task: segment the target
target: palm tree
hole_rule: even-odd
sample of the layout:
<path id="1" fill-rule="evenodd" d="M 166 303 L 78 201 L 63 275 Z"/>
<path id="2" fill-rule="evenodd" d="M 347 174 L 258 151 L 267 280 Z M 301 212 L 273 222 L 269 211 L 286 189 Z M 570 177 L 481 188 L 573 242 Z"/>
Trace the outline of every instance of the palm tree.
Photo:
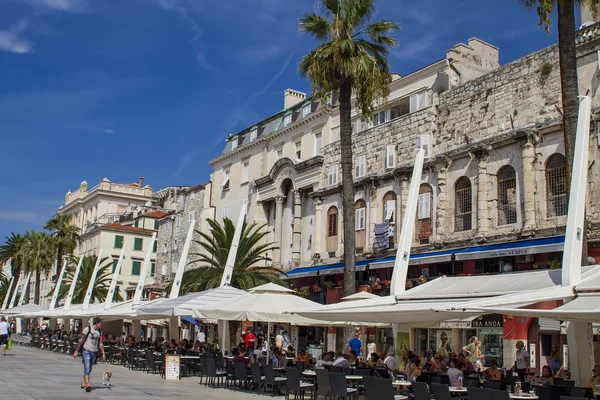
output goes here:
<path id="1" fill-rule="evenodd" d="M 356 97 L 356 107 L 361 110 L 364 119 L 369 119 L 374 109 L 374 101 L 389 96 L 390 70 L 386 57 L 391 47 L 395 47 L 397 43 L 391 34 L 400 27 L 394 22 L 384 20 L 371 23 L 371 18 L 375 12 L 374 0 L 321 0 L 327 15 L 320 16 L 311 11 L 300 18 L 300 30 L 311 35 L 322 43 L 302 58 L 299 67 L 301 75 L 310 79 L 314 95 L 323 102 L 331 92 L 339 92 L 340 132 L 340 145 L 342 176 L 342 190 L 343 228 L 344 296 L 355 293 L 355 232 L 353 166 L 351 116 L 351 99 L 353 91 Z"/>
<path id="2" fill-rule="evenodd" d="M 24 243 L 24 238 L 22 235 L 12 232 L 10 237 L 6 237 L 6 240 L 5 244 L 0 246 L 0 262 L 5 263 L 12 259 L 11 264 L 11 273 L 17 280 L 21 272 L 21 268 L 23 260 L 23 253 L 21 250 Z M 17 289 L 15 285 L 9 294 L 12 296 L 12 292 Z"/>
<path id="3" fill-rule="evenodd" d="M 183 274 L 181 289 L 181 293 L 196 292 L 219 287 L 235 231 L 235 226 L 233 222 L 226 218 L 222 227 L 217 220 L 211 219 L 206 220 L 210 227 L 210 233 L 195 231 L 203 240 L 193 240 L 200 245 L 205 251 L 204 253 L 190 253 L 198 257 L 189 264 L 200 263 L 200 267 L 190 269 Z M 269 267 L 259 266 L 270 259 L 265 254 L 274 248 L 272 243 L 263 243 L 263 239 L 268 235 L 264 225 L 244 222 L 231 281 L 232 286 L 246 290 L 270 282 L 285 285 L 284 281 L 280 277 L 282 271 Z"/>
<path id="4" fill-rule="evenodd" d="M 0 272 L 0 304 L 4 304 L 3 303 L 6 296 L 10 295 L 9 290 L 10 283 L 10 279 L 3 274 L 5 273 Z"/>
<path id="5" fill-rule="evenodd" d="M 588 5 L 596 15 L 600 0 L 518 0 L 526 7 L 530 9 L 535 7 L 539 16 L 539 23 L 548 33 L 550 30 L 551 20 L 550 16 L 556 7 L 558 14 L 558 31 L 559 65 L 561 85 L 563 123 L 566 170 L 567 192 L 570 188 L 571 175 L 574 158 L 574 151 L 578 118 L 579 98 L 577 68 L 576 45 L 575 3 Z M 587 235 L 583 234 L 582 265 L 587 265 Z M 588 225 L 584 223 L 584 228 Z"/>
<path id="6" fill-rule="evenodd" d="M 112 263 L 107 256 L 100 260 L 100 264 L 91 296 L 90 303 L 105 301 L 112 278 Z M 77 278 L 72 301 L 73 304 L 79 304 L 83 303 L 89 283 L 92 277 L 94 268 L 98 257 L 94 255 L 92 256 L 84 256 L 79 274 Z M 58 293 L 58 301 L 66 298 L 73 282 L 77 263 L 79 259 L 72 256 Z M 116 289 L 113 301 L 124 301 L 120 293 Z"/>
<path id="7" fill-rule="evenodd" d="M 57 214 L 47 222 L 44 228 L 53 232 L 54 241 L 57 249 L 56 261 L 56 273 L 59 275 L 63 256 L 72 254 L 77 244 L 79 243 L 80 239 L 79 233 L 80 229 L 76 226 L 72 224 L 72 216 L 68 214 Z"/>
<path id="8" fill-rule="evenodd" d="M 42 231 L 28 231 L 24 237 L 24 244 L 21 250 L 23 253 L 23 273 L 35 273 L 36 278 L 35 285 L 35 290 L 34 294 L 35 304 L 40 304 L 40 291 L 41 275 L 48 275 L 52 270 L 52 266 L 54 263 L 54 253 L 55 249 L 52 237 Z"/>

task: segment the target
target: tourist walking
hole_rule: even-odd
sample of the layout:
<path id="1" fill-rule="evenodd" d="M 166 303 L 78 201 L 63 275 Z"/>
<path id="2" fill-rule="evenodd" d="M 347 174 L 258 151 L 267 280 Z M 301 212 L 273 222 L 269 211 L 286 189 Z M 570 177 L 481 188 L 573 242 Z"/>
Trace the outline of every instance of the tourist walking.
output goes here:
<path id="1" fill-rule="evenodd" d="M 0 321 L 0 346 L 2 346 L 3 357 L 4 356 L 6 356 L 7 347 L 9 338 L 10 336 L 10 332 L 9 325 L 6 320 L 6 317 L 3 316 Z"/>
<path id="2" fill-rule="evenodd" d="M 76 359 L 79 353 L 82 352 L 83 363 L 84 367 L 84 374 L 81 386 L 87 392 L 91 392 L 90 375 L 92 368 L 96 361 L 98 352 L 101 352 L 103 362 L 106 358 L 105 355 L 104 348 L 101 342 L 101 327 L 102 319 L 97 317 L 93 319 L 93 324 L 87 327 L 83 330 L 76 350 L 72 356 Z"/>
<path id="3" fill-rule="evenodd" d="M 516 358 L 512 369 L 518 374 L 518 377 L 521 382 L 525 382 L 525 376 L 528 371 L 529 365 L 529 353 L 525 348 L 524 341 L 517 341 L 516 344 L 517 351 L 516 352 Z"/>

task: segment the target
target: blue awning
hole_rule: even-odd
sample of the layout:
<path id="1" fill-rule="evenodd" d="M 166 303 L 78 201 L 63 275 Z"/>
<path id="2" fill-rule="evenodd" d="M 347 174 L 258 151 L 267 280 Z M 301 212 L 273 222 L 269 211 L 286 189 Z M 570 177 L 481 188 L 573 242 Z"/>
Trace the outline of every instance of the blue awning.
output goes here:
<path id="1" fill-rule="evenodd" d="M 181 316 L 181 320 L 189 322 L 196 326 L 200 326 L 200 323 L 197 321 L 191 316 Z"/>
<path id="2" fill-rule="evenodd" d="M 506 243 L 472 247 L 456 253 L 456 260 L 465 260 L 482 259 L 515 256 L 563 251 L 564 245 L 564 236 L 516 241 Z"/>
<path id="3" fill-rule="evenodd" d="M 409 260 L 409 265 L 416 265 L 446 262 L 450 262 L 453 254 L 462 250 L 462 248 L 442 251 L 430 252 L 411 254 Z M 369 269 L 392 268 L 395 262 L 395 257 L 391 257 L 383 260 L 371 261 L 369 264 Z"/>

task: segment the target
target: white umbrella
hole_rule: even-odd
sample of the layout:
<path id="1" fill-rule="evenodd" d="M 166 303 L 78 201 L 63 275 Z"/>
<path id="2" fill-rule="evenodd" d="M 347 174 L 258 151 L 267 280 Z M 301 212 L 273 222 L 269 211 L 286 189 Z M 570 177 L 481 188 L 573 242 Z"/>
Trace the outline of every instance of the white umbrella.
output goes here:
<path id="1" fill-rule="evenodd" d="M 239 296 L 244 295 L 245 291 L 228 286 L 224 286 L 195 293 L 190 293 L 186 295 L 170 299 L 164 299 L 161 302 L 142 306 L 136 309 L 136 317 L 139 319 L 154 319 L 171 317 L 176 316 L 192 315 L 194 309 L 226 301 L 232 300 Z"/>
<path id="2" fill-rule="evenodd" d="M 376 295 L 365 291 L 361 291 L 348 296 L 343 297 L 339 300 L 343 301 L 347 301 L 366 300 L 373 299 L 381 297 Z"/>

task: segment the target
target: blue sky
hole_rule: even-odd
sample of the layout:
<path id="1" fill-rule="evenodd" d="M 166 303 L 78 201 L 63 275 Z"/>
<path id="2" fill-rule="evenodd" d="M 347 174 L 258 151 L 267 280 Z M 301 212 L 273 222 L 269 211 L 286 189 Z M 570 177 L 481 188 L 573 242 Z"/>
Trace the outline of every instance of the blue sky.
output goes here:
<path id="1" fill-rule="evenodd" d="M 309 92 L 309 83 L 297 75 L 298 60 L 316 43 L 298 32 L 298 17 L 310 9 L 319 10 L 319 2 L 307 0 L 0 0 L 0 242 L 8 233 L 40 228 L 63 201 L 67 190 L 75 190 L 83 179 L 93 186 L 105 177 L 117 182 L 136 181 L 141 174 L 155 190 L 168 185 L 189 185 L 207 182 L 211 170 L 206 162 L 221 152 L 226 137 L 283 108 L 283 89 L 290 88 Z M 526 10 L 515 0 L 376 0 L 377 18 L 394 20 L 403 27 L 396 35 L 400 46 L 391 52 L 390 61 L 393 70 L 405 74 L 444 57 L 444 51 L 456 43 L 475 36 L 500 47 L 501 63 L 506 63 L 556 42 L 555 30 L 549 35 L 537 26 L 537 13 Z"/>

